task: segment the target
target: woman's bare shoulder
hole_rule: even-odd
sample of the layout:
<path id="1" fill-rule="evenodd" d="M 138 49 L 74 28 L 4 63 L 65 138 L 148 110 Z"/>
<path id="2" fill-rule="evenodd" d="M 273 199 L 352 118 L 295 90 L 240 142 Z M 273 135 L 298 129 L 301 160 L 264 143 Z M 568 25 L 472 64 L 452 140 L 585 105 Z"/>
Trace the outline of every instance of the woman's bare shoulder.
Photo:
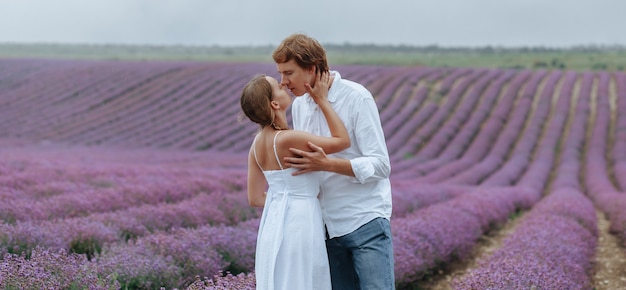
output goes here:
<path id="1" fill-rule="evenodd" d="M 311 133 L 305 131 L 297 130 L 286 130 L 281 133 L 283 141 L 284 140 L 285 141 L 298 142 L 304 140 L 313 136 Z"/>
<path id="2" fill-rule="evenodd" d="M 281 135 L 282 142 L 283 142 L 290 147 L 305 147 L 308 141 L 310 141 L 311 137 L 315 135 L 312 135 L 312 134 L 305 131 L 295 130 L 287 130 L 281 133 Z"/>

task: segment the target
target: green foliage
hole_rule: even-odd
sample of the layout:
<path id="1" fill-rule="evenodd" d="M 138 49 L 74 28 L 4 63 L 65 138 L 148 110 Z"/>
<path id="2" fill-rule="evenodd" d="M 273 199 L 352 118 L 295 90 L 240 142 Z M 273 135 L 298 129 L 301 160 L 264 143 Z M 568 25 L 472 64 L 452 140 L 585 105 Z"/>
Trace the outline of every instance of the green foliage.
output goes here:
<path id="1" fill-rule="evenodd" d="M 141 233 L 133 230 L 134 229 L 121 229 L 120 232 L 120 237 L 126 242 L 130 241 L 131 240 L 136 240 L 140 235 L 141 237 Z"/>
<path id="2" fill-rule="evenodd" d="M 90 237 L 88 238 L 79 238 L 72 240 L 70 244 L 70 248 L 71 252 L 79 254 L 85 254 L 90 261 L 96 254 L 100 254 L 102 250 L 102 242 L 95 238 Z"/>
<path id="3" fill-rule="evenodd" d="M 450 67 L 483 67 L 525 69 L 567 69 L 580 71 L 598 69 L 612 71 L 626 68 L 626 47 L 618 46 L 586 46 L 566 48 L 525 47 L 513 48 L 492 47 L 488 46 L 475 48 L 463 47 L 415 46 L 382 46 L 376 45 L 324 44 L 331 64 L 387 65 Z M 129 60 L 154 60 L 228 62 L 254 62 L 273 63 L 271 56 L 275 45 L 226 47 L 216 46 L 204 47 L 182 46 L 159 46 L 101 45 L 27 44 L 0 44 L 0 58 L 55 58 L 78 59 Z"/>
<path id="4" fill-rule="evenodd" d="M 522 215 L 522 210 L 518 208 L 519 209 L 517 209 L 509 215 L 509 220 L 514 220 L 518 218 Z"/>
<path id="5" fill-rule="evenodd" d="M 592 65 L 592 69 L 595 70 L 607 70 L 608 66 L 606 63 L 596 63 Z"/>
<path id="6" fill-rule="evenodd" d="M 97 179 L 99 180 L 94 180 L 90 183 L 95 187 L 100 188 L 110 188 L 115 187 L 115 183 L 113 181 L 105 180 Z"/>
<path id="7" fill-rule="evenodd" d="M 32 253 L 32 250 L 34 246 L 25 242 L 15 241 L 7 243 L 6 244 L 7 253 L 12 254 L 18 255 L 22 255 L 27 259 L 29 259 Z"/>

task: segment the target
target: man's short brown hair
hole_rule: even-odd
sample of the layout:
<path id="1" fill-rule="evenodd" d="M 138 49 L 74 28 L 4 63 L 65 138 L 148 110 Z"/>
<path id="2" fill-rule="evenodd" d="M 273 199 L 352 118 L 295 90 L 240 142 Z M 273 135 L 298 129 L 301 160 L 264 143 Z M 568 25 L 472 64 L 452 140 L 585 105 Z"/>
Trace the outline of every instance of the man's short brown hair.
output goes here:
<path id="1" fill-rule="evenodd" d="M 300 68 L 307 69 L 314 67 L 317 69 L 316 73 L 321 74 L 329 71 L 328 63 L 325 50 L 317 40 L 304 34 L 292 34 L 283 40 L 279 46 L 275 50 L 272 56 L 276 63 L 284 63 L 293 59 Z"/>

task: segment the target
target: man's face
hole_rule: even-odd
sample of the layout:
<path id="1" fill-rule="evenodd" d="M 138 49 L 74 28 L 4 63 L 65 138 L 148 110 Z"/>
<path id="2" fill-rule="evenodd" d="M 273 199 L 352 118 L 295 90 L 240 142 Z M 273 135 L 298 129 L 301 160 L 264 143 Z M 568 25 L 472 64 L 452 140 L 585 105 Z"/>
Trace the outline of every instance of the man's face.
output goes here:
<path id="1" fill-rule="evenodd" d="M 304 69 L 298 66 L 295 60 L 292 59 L 286 62 L 277 64 L 277 68 L 279 73 L 281 77 L 281 84 L 289 89 L 294 96 L 303 96 L 306 92 L 305 83 L 309 83 L 314 87 L 315 73 L 314 66 L 310 69 Z"/>

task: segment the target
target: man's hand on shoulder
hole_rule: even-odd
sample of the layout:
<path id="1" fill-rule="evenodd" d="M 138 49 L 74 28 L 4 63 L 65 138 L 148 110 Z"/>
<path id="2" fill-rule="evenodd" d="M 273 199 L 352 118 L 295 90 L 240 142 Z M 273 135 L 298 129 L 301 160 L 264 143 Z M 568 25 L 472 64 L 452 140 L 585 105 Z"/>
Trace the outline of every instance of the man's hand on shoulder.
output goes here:
<path id="1" fill-rule="evenodd" d="M 298 169 L 293 175 L 298 175 L 315 171 L 326 171 L 333 172 L 348 176 L 354 177 L 350 160 L 345 159 L 331 158 L 328 157 L 322 148 L 308 141 L 308 145 L 313 151 L 305 151 L 294 148 L 289 149 L 291 152 L 300 157 L 284 157 L 285 166 Z"/>
<path id="2" fill-rule="evenodd" d="M 287 167 L 295 168 L 300 169 L 292 174 L 294 175 L 298 175 L 310 172 L 317 171 L 325 171 L 329 163 L 329 159 L 326 154 L 322 148 L 308 141 L 308 145 L 313 151 L 306 151 L 294 148 L 289 149 L 291 152 L 300 157 L 285 157 L 284 160 Z"/>

